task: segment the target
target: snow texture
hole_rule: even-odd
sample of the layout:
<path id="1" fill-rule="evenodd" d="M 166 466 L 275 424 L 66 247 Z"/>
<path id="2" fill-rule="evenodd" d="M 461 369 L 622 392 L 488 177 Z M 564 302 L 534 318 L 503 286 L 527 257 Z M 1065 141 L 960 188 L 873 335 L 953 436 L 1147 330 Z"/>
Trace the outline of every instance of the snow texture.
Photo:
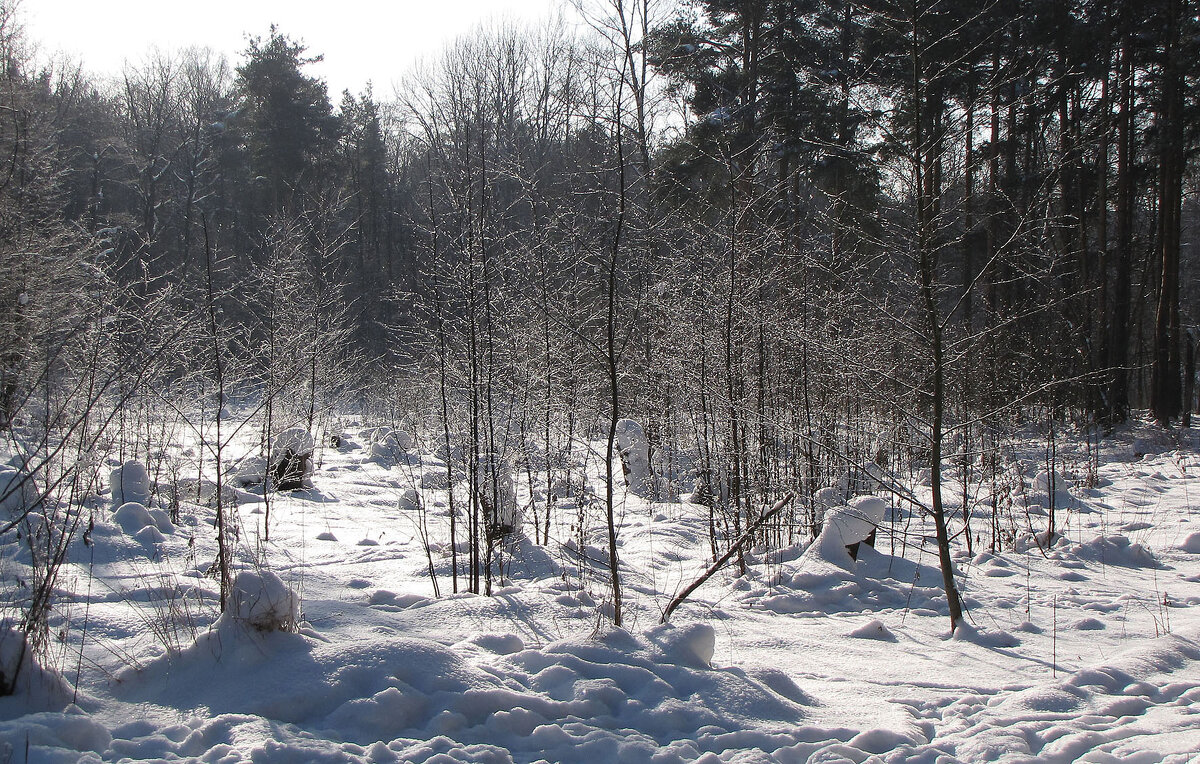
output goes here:
<path id="1" fill-rule="evenodd" d="M 70 607 L 52 623 L 68 680 L 81 662 L 78 697 L 64 679 L 26 656 L 15 696 L 0 699 L 0 762 L 597 762 L 941 762 L 1195 762 L 1200 749 L 1200 537 L 1192 507 L 1200 489 L 1200 459 L 1194 442 L 1141 430 L 1105 441 L 1094 489 L 1064 488 L 1073 503 L 1047 546 L 1044 518 L 1022 514 L 993 550 L 988 544 L 988 517 L 974 520 L 984 538 L 968 553 L 961 533 L 951 548 L 968 618 L 951 636 L 930 521 L 919 515 L 896 516 L 882 499 L 862 495 L 843 503 L 849 483 L 818 497 L 828 514 L 819 538 L 746 550 L 746 574 L 732 566 L 709 578 L 663 626 L 655 625 L 669 597 L 695 579 L 711 559 L 708 506 L 623 496 L 618 531 L 627 630 L 610 627 L 605 532 L 587 504 L 557 505 L 547 546 L 515 534 L 497 545 L 492 597 L 464 593 L 465 544 L 448 539 L 448 490 L 418 483 L 426 473 L 444 474 L 445 461 L 409 447 L 401 460 L 365 465 L 356 449 L 326 451 L 313 490 L 272 498 L 270 542 L 261 537 L 262 492 L 231 490 L 225 509 L 240 535 L 234 551 L 237 570 L 226 616 L 218 616 L 212 473 L 159 490 L 178 513 L 178 527 L 154 503 L 117 504 L 114 522 L 97 522 L 90 547 L 77 540 L 60 586 Z M 497 506 L 520 508 L 548 489 L 501 459 L 488 460 L 503 476 Z M 604 437 L 595 437 L 573 454 L 571 483 L 602 485 Z M 21 639 L 8 623 L 0 628 L 0 662 L 8 671 L 19 658 Z M 0 573 L 20 571 L 18 533 L 0 536 Z M 427 548 L 405 503 L 417 486 L 430 525 Z M 1041 443 L 1015 444 L 1026 465 L 1045 457 Z M 1081 462 L 1091 452 L 1062 438 L 1058 453 Z M 233 458 L 259 448 L 248 427 L 246 440 L 229 446 Z M 877 539 L 851 560 L 846 548 L 874 531 Z M 1012 503 L 1041 506 L 1035 482 Z M 452 553 L 459 557 L 459 594 L 449 591 Z M 343 422 L 344 443 L 373 437 Z M 1152 441 L 1154 449 L 1133 459 L 1134 440 Z M 903 486 L 928 501 L 928 490 L 914 480 Z M 436 597 L 428 575 L 431 563 L 442 588 Z M 183 439 L 172 459 L 198 444 Z"/>

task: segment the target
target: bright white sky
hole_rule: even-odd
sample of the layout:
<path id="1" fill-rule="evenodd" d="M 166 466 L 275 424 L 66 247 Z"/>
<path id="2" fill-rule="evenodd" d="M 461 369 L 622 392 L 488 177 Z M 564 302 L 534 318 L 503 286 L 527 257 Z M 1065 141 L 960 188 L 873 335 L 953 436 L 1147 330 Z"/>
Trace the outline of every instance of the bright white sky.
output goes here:
<path id="1" fill-rule="evenodd" d="M 238 54 L 246 48 L 246 35 L 266 36 L 273 22 L 290 38 L 304 41 L 310 54 L 324 54 L 325 61 L 306 70 L 328 82 L 331 102 L 336 105 L 344 88 L 358 94 L 370 79 L 379 98 L 392 96 L 392 83 L 406 73 L 417 59 L 438 53 L 445 44 L 486 20 L 507 19 L 533 22 L 548 16 L 559 8 L 560 0 L 247 0 L 205 0 L 197 4 L 178 0 L 22 0 L 18 6 L 30 40 L 38 44 L 44 57 L 63 53 L 95 74 L 119 74 L 126 60 L 138 65 L 153 46 L 167 52 L 194 45 L 208 47 L 228 55 L 233 66 L 240 62 Z"/>

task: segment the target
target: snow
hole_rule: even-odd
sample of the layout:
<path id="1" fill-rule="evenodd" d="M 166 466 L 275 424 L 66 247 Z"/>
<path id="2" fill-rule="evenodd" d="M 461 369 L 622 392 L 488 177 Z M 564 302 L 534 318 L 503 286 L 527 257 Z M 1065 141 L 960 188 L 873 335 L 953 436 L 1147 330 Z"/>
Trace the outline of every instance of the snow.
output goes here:
<path id="1" fill-rule="evenodd" d="M 128 502 L 135 502 L 143 505 L 148 503 L 150 495 L 150 478 L 145 465 L 136 460 L 127 460 L 119 467 L 113 470 L 110 475 L 110 485 L 113 506 L 118 507 Z"/>
<path id="2" fill-rule="evenodd" d="M 10 515 L 17 515 L 35 504 L 37 499 L 36 491 L 26 472 L 16 469 L 0 468 L 0 510 Z"/>
<path id="3" fill-rule="evenodd" d="M 656 478 L 652 471 L 649 449 L 649 443 L 643 428 L 638 422 L 624 417 L 616 422 L 615 435 L 615 444 L 622 462 L 625 479 L 630 491 L 641 497 L 652 496 L 656 490 Z"/>
<path id="4" fill-rule="evenodd" d="M 958 533 L 952 551 L 968 619 L 951 635 L 930 520 L 917 513 L 894 513 L 885 495 L 847 497 L 848 483 L 817 494 L 825 525 L 816 541 L 799 534 L 782 547 L 748 549 L 745 575 L 732 563 L 692 594 L 665 626 L 657 623 L 670 597 L 700 575 L 710 561 L 707 507 L 641 495 L 629 481 L 617 486 L 626 626 L 611 626 L 605 534 L 592 505 L 562 504 L 553 517 L 550 546 L 514 532 L 497 547 L 503 566 L 490 597 L 451 590 L 445 463 L 395 432 L 345 426 L 338 445 L 315 448 L 310 490 L 270 495 L 270 541 L 265 540 L 262 486 L 228 490 L 236 523 L 235 574 L 226 615 L 218 615 L 213 508 L 193 501 L 216 487 L 192 471 L 192 482 L 116 504 L 98 497 L 93 547 L 76 542 L 61 585 L 67 606 L 52 626 L 66 635 L 55 649 L 64 678 L 27 660 L 17 696 L 0 700 L 0 760 L 40 762 L 131 761 L 383 762 L 387 761 L 924 762 L 1189 762 L 1200 756 L 1200 536 L 1192 504 L 1200 492 L 1200 459 L 1194 443 L 1134 428 L 1105 443 L 1095 487 L 1084 487 L 1067 466 L 1055 482 L 1058 534 L 1047 546 L 1044 517 L 1021 514 L 1000 548 L 989 549 L 987 516 L 971 526 L 983 536 L 969 552 Z M 483 457 L 481 475 L 497 469 L 498 505 L 519 532 L 525 507 L 546 488 L 499 458 Z M 1012 505 L 1046 508 L 1048 480 L 1037 483 L 1038 444 L 1030 442 L 1024 463 L 1013 467 L 1029 487 Z M 572 480 L 603 486 L 603 462 L 593 458 Z M 0 661 L 15 661 L 17 642 L 8 626 L 0 634 Z M 113 482 L 122 497 L 138 489 L 126 462 Z M 248 428 L 232 457 L 252 456 L 257 447 Z M 392 449 L 389 459 L 363 459 L 380 442 Z M 433 594 L 424 531 L 442 596 Z M 0 537 L 6 566 L 18 534 Z M 603 437 L 580 446 L 603 454 Z M 1070 459 L 1072 442 L 1057 444 Z"/>
<path id="5" fill-rule="evenodd" d="M 301 427 L 292 427 L 279 432 L 276 437 L 272 450 L 277 453 L 282 453 L 288 451 L 300 455 L 309 454 L 315 449 L 315 440 L 308 430 Z"/>
<path id="6" fill-rule="evenodd" d="M 113 519 L 127 535 L 133 535 L 147 526 L 155 526 L 154 518 L 142 503 L 131 501 L 119 506 L 113 514 Z"/>
<path id="7" fill-rule="evenodd" d="M 298 597 L 274 572 L 266 570 L 242 570 L 235 576 L 230 593 L 230 607 L 227 614 L 259 631 L 289 631 L 298 620 Z"/>

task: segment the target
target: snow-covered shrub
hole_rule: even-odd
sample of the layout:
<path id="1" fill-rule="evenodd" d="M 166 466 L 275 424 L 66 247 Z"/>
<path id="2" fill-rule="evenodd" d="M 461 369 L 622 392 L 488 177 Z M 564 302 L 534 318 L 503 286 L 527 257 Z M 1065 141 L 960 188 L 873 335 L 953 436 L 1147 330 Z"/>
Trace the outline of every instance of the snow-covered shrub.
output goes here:
<path id="1" fill-rule="evenodd" d="M 638 422 L 630 419 L 621 419 L 616 422 L 616 447 L 620 456 L 627 486 L 636 495 L 644 497 L 653 496 L 657 490 L 657 481 L 651 465 L 648 440 L 642 427 Z"/>
<path id="2" fill-rule="evenodd" d="M 315 443 L 313 436 L 305 429 L 298 426 L 281 431 L 276 437 L 272 450 L 270 470 L 273 486 L 277 490 L 297 490 L 304 487 L 304 480 L 310 475 L 312 463 L 311 459 Z"/>
<path id="3" fill-rule="evenodd" d="M 402 493 L 399 504 L 401 509 L 409 511 L 414 511 L 420 509 L 421 505 L 421 497 L 419 491 L 410 487 Z"/>
<path id="4" fill-rule="evenodd" d="M 1051 473 L 1045 470 L 1041 470 L 1036 473 L 1032 483 L 1033 490 L 1039 493 L 1048 494 L 1051 492 L 1051 483 L 1055 492 L 1066 491 L 1070 485 L 1066 478 L 1062 474 L 1057 472 Z"/>
<path id="5" fill-rule="evenodd" d="M 849 546 L 866 540 L 884 520 L 888 505 L 883 499 L 869 496 L 860 496 L 850 500 L 846 506 L 837 508 L 828 513 L 826 525 L 830 533 L 835 534 L 844 546 Z"/>
<path id="6" fill-rule="evenodd" d="M 821 561 L 846 569 L 850 568 L 854 560 L 850 548 L 857 550 L 857 545 L 867 540 L 883 521 L 889 504 L 884 500 L 876 497 L 863 496 L 854 498 L 846 505 L 833 508 L 826 513 L 824 525 L 818 537 L 803 554 L 800 561 L 802 567 Z"/>
<path id="7" fill-rule="evenodd" d="M 241 570 L 232 583 L 228 604 L 228 613 L 234 618 L 259 631 L 293 631 L 298 621 L 298 596 L 275 573 L 264 570 Z"/>
<path id="8" fill-rule="evenodd" d="M 148 504 L 150 499 L 150 479 L 145 465 L 136 460 L 128 460 L 123 464 L 112 471 L 110 477 L 110 483 L 113 507 L 118 507 L 129 502 L 134 502 L 144 505 Z"/>
<path id="9" fill-rule="evenodd" d="M 11 515 L 18 515 L 37 504 L 37 492 L 32 480 L 25 472 L 15 469 L 4 468 L 0 470 L 0 510 Z"/>
<path id="10" fill-rule="evenodd" d="M 412 437 L 405 431 L 383 426 L 362 431 L 362 435 L 367 444 L 367 454 L 364 461 L 375 462 L 384 466 L 390 466 L 403 461 L 406 454 L 413 446 Z"/>
<path id="11" fill-rule="evenodd" d="M 841 505 L 844 492 L 836 487 L 825 487 L 814 492 L 812 500 L 812 515 L 810 519 L 815 533 L 819 533 L 824 524 L 825 518 L 830 509 Z"/>
<path id="12" fill-rule="evenodd" d="M 485 520 L 489 536 L 499 538 L 521 531 L 523 520 L 523 513 L 517 502 L 514 481 L 511 468 L 497 455 L 480 455 L 477 465 L 476 479 L 481 502 L 484 508 Z"/>
<path id="13" fill-rule="evenodd" d="M 437 468 L 424 471 L 420 478 L 420 488 L 424 489 L 441 490 L 446 490 L 449 486 L 448 476 L 444 468 L 438 469 Z"/>
<path id="14" fill-rule="evenodd" d="M 268 463 L 262 456 L 252 455 L 244 458 L 236 466 L 232 475 L 232 481 L 241 487 L 259 485 L 265 482 L 268 472 Z"/>

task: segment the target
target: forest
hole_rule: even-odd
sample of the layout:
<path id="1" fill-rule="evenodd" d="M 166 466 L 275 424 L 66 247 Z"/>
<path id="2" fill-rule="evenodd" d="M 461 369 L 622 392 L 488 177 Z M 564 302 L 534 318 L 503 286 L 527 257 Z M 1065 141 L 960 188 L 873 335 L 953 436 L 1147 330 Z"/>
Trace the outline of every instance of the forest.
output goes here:
<path id="1" fill-rule="evenodd" d="M 541 25 L 487 22 L 395 81 L 334 95 L 309 69 L 321 56 L 282 26 L 250 31 L 236 60 L 202 49 L 144 52 L 111 77 L 38 54 L 14 0 L 0 0 L 0 541 L 0 696 L 19 695 L 21 675 L 53 670 L 79 683 L 89 637 L 79 568 L 133 500 L 150 519 L 133 530 L 193 527 L 185 557 L 206 583 L 157 603 L 154 630 L 168 653 L 185 649 L 201 627 L 242 608 L 248 574 L 273 593 L 272 539 L 289 531 L 296 494 L 320 492 L 323 463 L 352 445 L 398 475 L 395 491 L 417 538 L 409 560 L 433 595 L 497 595 L 521 587 L 521 565 L 571 549 L 602 621 L 626 628 L 649 596 L 622 556 L 635 507 L 674 503 L 695 514 L 695 569 L 656 606 L 663 622 L 719 569 L 744 580 L 763 559 L 778 567 L 838 527 L 847 546 L 918 543 L 934 560 L 937 620 L 953 632 L 971 627 L 960 561 L 1032 550 L 1047 555 L 1078 526 L 1082 512 L 1057 482 L 1102 491 L 1115 442 L 1135 431 L 1186 452 L 1196 395 L 1200 10 L 1192 0 L 580 0 Z M 889 529 L 905 516 L 929 527 L 916 542 Z M 1044 496 L 1042 514 L 1014 508 L 1027 488 Z M 277 627 L 304 634 L 294 601 Z M 856 534 L 836 524 L 846 517 L 868 525 Z"/>

